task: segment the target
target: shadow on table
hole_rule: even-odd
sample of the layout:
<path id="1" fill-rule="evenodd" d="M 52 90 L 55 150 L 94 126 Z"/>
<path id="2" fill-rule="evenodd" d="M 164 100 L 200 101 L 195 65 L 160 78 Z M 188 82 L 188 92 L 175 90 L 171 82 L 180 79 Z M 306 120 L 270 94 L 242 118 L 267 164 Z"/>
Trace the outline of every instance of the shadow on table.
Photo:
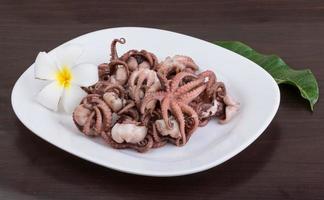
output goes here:
<path id="1" fill-rule="evenodd" d="M 142 199 L 159 197 L 172 198 L 176 198 L 182 196 L 189 196 L 193 198 L 208 196 L 216 197 L 224 193 L 229 192 L 235 188 L 247 182 L 260 172 L 270 159 L 280 140 L 281 133 L 279 124 L 274 120 L 270 126 L 261 137 L 250 146 L 238 155 L 221 165 L 201 173 L 185 176 L 169 178 L 156 178 L 139 176 L 122 173 L 105 168 L 78 158 L 61 150 L 37 137 L 29 131 L 18 121 L 19 133 L 16 142 L 17 147 L 27 158 L 26 167 L 33 170 L 33 177 L 29 177 L 27 170 L 25 179 L 29 178 L 27 187 L 22 192 L 30 194 L 35 194 L 44 198 L 59 199 L 64 197 L 68 199 L 94 197 L 98 198 L 103 197 L 129 199 L 138 198 Z"/>

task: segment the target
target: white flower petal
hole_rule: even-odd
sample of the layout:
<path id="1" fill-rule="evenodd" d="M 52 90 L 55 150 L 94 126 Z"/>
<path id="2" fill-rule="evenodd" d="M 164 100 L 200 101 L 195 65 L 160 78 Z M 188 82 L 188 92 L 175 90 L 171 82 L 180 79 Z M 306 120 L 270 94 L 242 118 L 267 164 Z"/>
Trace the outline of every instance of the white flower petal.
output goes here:
<path id="1" fill-rule="evenodd" d="M 82 49 L 80 45 L 72 44 L 70 44 L 59 48 L 56 52 L 56 56 L 58 60 L 59 64 L 61 68 L 64 66 L 71 68 L 76 64 L 77 60 L 81 55 L 82 53 Z"/>
<path id="2" fill-rule="evenodd" d="M 60 98 L 62 94 L 63 88 L 56 83 L 58 82 L 53 81 L 48 85 L 46 86 L 37 94 L 36 99 L 38 102 L 49 109 L 56 111 L 57 111 Z"/>
<path id="3" fill-rule="evenodd" d="M 84 87 L 90 86 L 98 82 L 98 69 L 96 65 L 90 64 L 82 64 L 78 65 L 72 69 L 72 74 L 73 76 L 72 83 L 82 86 L 86 86 Z"/>
<path id="4" fill-rule="evenodd" d="M 72 84 L 71 85 L 68 89 L 65 89 L 62 98 L 62 102 L 61 100 L 64 110 L 68 113 L 72 113 L 77 106 L 78 106 L 82 99 L 83 98 L 86 96 L 86 92 L 82 90 L 79 86 Z"/>
<path id="5" fill-rule="evenodd" d="M 54 58 L 45 52 L 40 52 L 37 56 L 35 61 L 34 70 L 35 74 L 35 78 L 49 80 L 54 80 L 55 78 L 55 73 L 57 72 L 58 68 Z"/>

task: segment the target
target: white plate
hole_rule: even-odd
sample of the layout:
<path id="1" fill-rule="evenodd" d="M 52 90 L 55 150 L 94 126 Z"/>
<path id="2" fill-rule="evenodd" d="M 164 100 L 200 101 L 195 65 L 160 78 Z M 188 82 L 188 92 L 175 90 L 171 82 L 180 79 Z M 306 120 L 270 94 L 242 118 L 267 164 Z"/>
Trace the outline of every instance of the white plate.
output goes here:
<path id="1" fill-rule="evenodd" d="M 174 176 L 194 173 L 211 168 L 229 159 L 244 149 L 250 144 L 262 133 L 272 120 L 278 108 L 280 99 L 279 89 L 273 78 L 259 66 L 239 55 L 208 42 L 188 36 L 168 31 L 148 28 L 124 27 L 126 28 L 115 28 L 102 30 L 83 35 L 66 43 L 75 43 L 83 45 L 85 50 L 80 62 L 89 61 L 96 64 L 107 62 L 110 51 L 109 44 L 115 38 L 125 37 L 127 41 L 125 45 L 118 45 L 119 55 L 131 49 L 145 49 L 155 53 L 160 60 L 169 55 L 181 54 L 191 56 L 201 68 L 201 70 L 212 69 L 220 80 L 224 81 L 228 91 L 242 105 L 239 114 L 229 123 L 225 125 L 218 124 L 216 120 L 212 121 L 205 127 L 199 128 L 186 145 L 180 148 L 170 145 L 141 154 L 130 150 L 117 150 L 111 148 L 100 140 L 87 137 L 80 133 L 74 125 L 70 116 L 52 112 L 37 104 L 34 99 L 36 93 L 44 86 L 43 82 L 34 79 L 33 65 L 28 68 L 17 81 L 12 92 L 12 105 L 16 114 L 23 124 L 40 137 L 52 144 L 70 153 L 87 160 L 112 169 L 135 174 L 154 176 Z"/>

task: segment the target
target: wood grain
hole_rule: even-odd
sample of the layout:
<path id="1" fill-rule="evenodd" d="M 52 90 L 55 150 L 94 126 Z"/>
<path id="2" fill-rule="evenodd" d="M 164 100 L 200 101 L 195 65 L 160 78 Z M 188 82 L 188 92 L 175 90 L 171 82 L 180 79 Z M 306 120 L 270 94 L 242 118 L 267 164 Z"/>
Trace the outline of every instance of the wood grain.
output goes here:
<path id="1" fill-rule="evenodd" d="M 279 110 L 274 120 L 261 137 L 245 150 L 224 164 L 204 172 L 188 176 L 172 178 L 155 178 L 130 175 L 121 173 L 95 165 L 73 156 L 53 146 L 34 135 L 18 121 L 11 107 L 10 99 L 11 91 L 15 81 L 34 60 L 37 53 L 42 50 L 50 50 L 65 41 L 82 34 L 100 29 L 119 26 L 140 26 L 160 28 L 187 34 L 209 41 L 218 40 L 239 40 L 245 42 L 261 52 L 279 54 L 292 66 L 298 69 L 308 67 L 313 71 L 319 82 L 320 93 L 323 93 L 324 75 L 323 59 L 324 51 L 324 1 L 286 1 L 260 1 L 256 0 L 242 1 L 227 0 L 211 1 L 197 1 L 191 0 L 183 1 L 165 0 L 155 4 L 147 0 L 130 1 L 110 1 L 102 0 L 74 1 L 70 0 L 50 1 L 35 1 L 1 0 L 0 5 L 0 114 L 0 199 L 176 199 L 180 198 L 187 199 L 324 199 L 324 101 L 320 98 L 314 113 L 310 112 L 307 103 L 299 97 L 296 90 L 288 86 L 281 87 L 282 100 Z M 149 41 L 158 38 L 148 38 Z"/>

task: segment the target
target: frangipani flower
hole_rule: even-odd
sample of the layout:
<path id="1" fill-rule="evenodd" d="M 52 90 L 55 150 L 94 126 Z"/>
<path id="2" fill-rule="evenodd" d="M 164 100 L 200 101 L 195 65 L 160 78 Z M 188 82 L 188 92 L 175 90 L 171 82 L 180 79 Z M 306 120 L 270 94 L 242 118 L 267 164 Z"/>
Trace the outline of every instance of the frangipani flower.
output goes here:
<path id="1" fill-rule="evenodd" d="M 64 110 L 69 113 L 72 113 L 75 108 L 86 94 L 86 92 L 81 89 L 81 85 L 85 87 L 95 84 L 98 80 L 97 66 L 92 64 L 76 64 L 77 59 L 81 56 L 82 50 L 80 46 L 74 45 L 69 45 L 60 48 L 54 53 L 39 52 L 35 62 L 35 78 L 38 79 L 51 81 L 50 83 L 41 90 L 36 96 L 36 100 L 45 107 L 57 112 L 60 102 Z"/>

